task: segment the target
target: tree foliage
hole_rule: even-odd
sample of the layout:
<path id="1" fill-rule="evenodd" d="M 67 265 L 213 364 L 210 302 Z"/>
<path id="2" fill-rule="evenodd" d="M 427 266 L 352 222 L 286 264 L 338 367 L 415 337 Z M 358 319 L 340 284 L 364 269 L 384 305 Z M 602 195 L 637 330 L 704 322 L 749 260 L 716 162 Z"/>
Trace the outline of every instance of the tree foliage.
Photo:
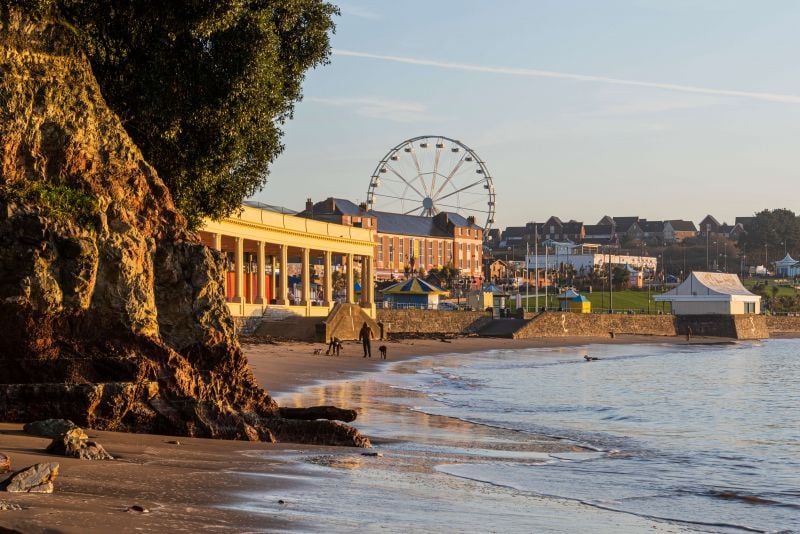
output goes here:
<path id="1" fill-rule="evenodd" d="M 266 182 L 269 164 L 283 151 L 281 125 L 292 116 L 294 103 L 301 99 L 301 87 L 306 71 L 328 61 L 335 6 L 322 0 L 161 0 L 1 0 L 36 14 L 55 18 L 76 32 L 91 62 L 103 94 L 149 162 L 154 166 L 191 222 L 196 223 L 204 217 L 220 218 L 238 208 L 242 200 L 258 191 Z"/>
<path id="2" fill-rule="evenodd" d="M 764 210 L 756 214 L 752 221 L 747 224 L 746 231 L 739 239 L 739 247 L 744 250 L 747 255 L 757 257 L 758 253 L 763 253 L 765 245 L 770 249 L 779 253 L 768 252 L 770 261 L 777 259 L 776 255 L 783 255 L 784 249 L 791 252 L 800 250 L 800 218 L 793 211 L 786 209 L 775 209 L 773 210 Z"/>

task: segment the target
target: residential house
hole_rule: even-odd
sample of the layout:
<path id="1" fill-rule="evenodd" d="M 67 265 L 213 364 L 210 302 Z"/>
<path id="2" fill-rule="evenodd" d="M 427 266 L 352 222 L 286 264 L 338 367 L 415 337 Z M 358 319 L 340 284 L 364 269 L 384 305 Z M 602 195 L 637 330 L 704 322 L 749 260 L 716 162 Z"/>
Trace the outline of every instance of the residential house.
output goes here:
<path id="1" fill-rule="evenodd" d="M 695 237 L 697 234 L 697 229 L 692 221 L 678 220 L 668 220 L 664 222 L 663 238 L 665 243 L 672 243 L 681 242 L 688 238 Z"/>
<path id="2" fill-rule="evenodd" d="M 716 218 L 709 214 L 700 222 L 699 227 L 699 232 L 702 237 L 718 235 L 721 225 Z"/>

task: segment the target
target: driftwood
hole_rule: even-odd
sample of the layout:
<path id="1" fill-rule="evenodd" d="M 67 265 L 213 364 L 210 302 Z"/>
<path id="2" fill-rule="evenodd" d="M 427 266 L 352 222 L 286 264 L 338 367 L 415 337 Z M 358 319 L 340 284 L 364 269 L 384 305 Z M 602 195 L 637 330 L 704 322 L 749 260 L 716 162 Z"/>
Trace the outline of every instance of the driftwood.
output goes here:
<path id="1" fill-rule="evenodd" d="M 354 410 L 340 408 L 333 406 L 314 406 L 316 407 L 298 408 L 291 408 L 283 407 L 279 408 L 280 417 L 285 419 L 302 420 L 308 421 L 321 419 L 332 420 L 336 420 L 344 422 L 353 422 L 357 417 L 357 412 Z"/>

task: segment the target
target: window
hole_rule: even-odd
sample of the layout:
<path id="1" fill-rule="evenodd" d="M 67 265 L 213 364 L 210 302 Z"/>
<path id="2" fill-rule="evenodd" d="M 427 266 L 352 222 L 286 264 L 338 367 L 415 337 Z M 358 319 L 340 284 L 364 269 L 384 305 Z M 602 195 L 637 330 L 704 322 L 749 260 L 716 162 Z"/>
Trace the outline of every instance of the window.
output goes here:
<path id="1" fill-rule="evenodd" d="M 383 242 L 383 238 L 378 239 L 377 252 L 377 258 L 379 262 L 383 262 L 384 256 Z"/>
<path id="2" fill-rule="evenodd" d="M 433 264 L 434 262 L 433 247 L 433 243 L 432 241 L 428 241 L 428 255 L 427 260 L 428 264 Z"/>
<path id="3" fill-rule="evenodd" d="M 405 261 L 404 248 L 404 244 L 405 240 L 406 239 L 402 238 L 399 241 L 399 259 L 401 262 Z"/>
<path id="4" fill-rule="evenodd" d="M 438 265 L 441 266 L 443 265 L 443 245 L 442 241 L 438 241 L 437 250 L 438 248 Z"/>
<path id="5" fill-rule="evenodd" d="M 389 238 L 389 259 L 390 265 L 394 265 L 394 238 Z"/>

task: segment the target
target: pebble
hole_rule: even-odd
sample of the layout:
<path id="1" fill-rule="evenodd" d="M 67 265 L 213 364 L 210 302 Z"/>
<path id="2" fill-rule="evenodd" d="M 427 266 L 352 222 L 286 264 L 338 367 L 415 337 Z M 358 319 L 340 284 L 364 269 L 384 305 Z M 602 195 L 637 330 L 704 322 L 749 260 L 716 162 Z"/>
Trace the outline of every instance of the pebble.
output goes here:
<path id="1" fill-rule="evenodd" d="M 384 456 L 382 452 L 364 452 L 360 454 L 364 455 L 362 456 L 378 457 L 382 457 Z"/>
<path id="2" fill-rule="evenodd" d="M 125 512 L 148 513 L 150 512 L 150 510 L 146 508 L 139 505 L 134 505 L 127 508 Z"/>

